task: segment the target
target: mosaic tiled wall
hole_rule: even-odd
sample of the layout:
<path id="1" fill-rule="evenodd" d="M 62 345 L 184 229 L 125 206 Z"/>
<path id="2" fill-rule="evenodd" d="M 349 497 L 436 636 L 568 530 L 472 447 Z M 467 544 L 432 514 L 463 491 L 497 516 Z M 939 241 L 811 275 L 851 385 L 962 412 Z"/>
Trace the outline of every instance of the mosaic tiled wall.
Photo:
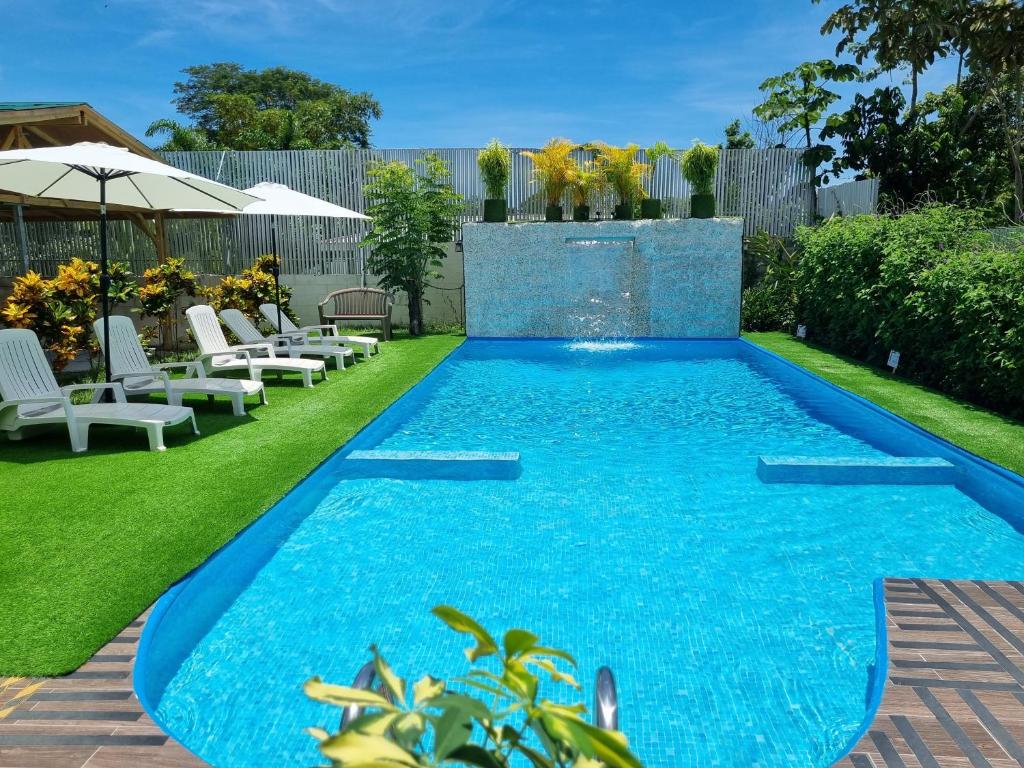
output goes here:
<path id="1" fill-rule="evenodd" d="M 579 223 L 466 224 L 463 229 L 466 294 L 466 326 L 469 337 L 737 337 L 740 317 L 742 223 L 740 219 L 678 219 Z"/>

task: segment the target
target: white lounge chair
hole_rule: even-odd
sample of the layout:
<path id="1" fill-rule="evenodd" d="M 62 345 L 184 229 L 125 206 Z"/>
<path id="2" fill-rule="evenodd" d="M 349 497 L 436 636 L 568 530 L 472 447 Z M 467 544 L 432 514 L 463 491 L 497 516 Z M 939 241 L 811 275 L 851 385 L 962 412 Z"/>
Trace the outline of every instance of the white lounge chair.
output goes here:
<path id="1" fill-rule="evenodd" d="M 59 386 L 35 334 L 28 329 L 2 329 L 0 336 L 0 431 L 6 431 L 11 440 L 21 440 L 24 428 L 38 425 L 63 424 L 67 427 L 73 452 L 87 451 L 89 427 L 98 424 L 141 428 L 147 431 L 150 450 L 164 451 L 163 428 L 190 421 L 194 434 L 199 435 L 192 409 L 178 405 L 128 403 L 122 385 L 118 382 Z M 72 404 L 70 394 L 80 390 L 111 391 L 116 400 L 112 403 Z"/>
<path id="2" fill-rule="evenodd" d="M 283 354 L 290 358 L 300 358 L 304 355 L 316 356 L 325 360 L 333 359 L 337 369 L 344 369 L 346 356 L 351 359 L 353 354 L 351 349 L 330 345 L 309 345 L 295 340 L 292 336 L 279 334 L 266 338 L 243 313 L 236 309 L 225 309 L 220 312 L 220 317 L 232 332 L 245 344 L 253 344 L 266 343 L 274 345 L 276 354 Z"/>
<path id="3" fill-rule="evenodd" d="M 379 351 L 379 341 L 375 337 L 343 335 L 339 334 L 336 326 L 332 324 L 315 325 L 299 327 L 283 312 L 281 312 L 281 323 L 278 327 L 278 309 L 276 304 L 270 303 L 264 303 L 259 308 L 262 315 L 280 335 L 291 335 L 306 344 L 328 344 L 341 345 L 354 349 L 359 349 L 365 358 Z"/>
<path id="4" fill-rule="evenodd" d="M 208 305 L 195 305 L 185 310 L 186 318 L 201 353 L 196 362 L 201 362 L 206 373 L 237 371 L 247 371 L 249 380 L 262 381 L 263 371 L 271 371 L 282 373 L 298 373 L 302 375 L 304 387 L 312 387 L 312 373 L 319 372 L 323 380 L 327 379 L 326 362 L 293 358 L 276 357 L 273 345 L 269 343 L 247 344 L 232 346 L 228 344 L 214 309 Z"/>
<path id="5" fill-rule="evenodd" d="M 244 397 L 259 395 L 263 404 L 267 403 L 263 382 L 241 379 L 207 377 L 202 362 L 176 362 L 153 365 L 149 362 L 130 317 L 114 315 L 109 318 L 111 378 L 121 383 L 126 395 L 164 393 L 171 405 L 181 405 L 184 394 L 197 394 L 230 399 L 234 415 L 245 416 Z M 104 320 L 98 319 L 93 325 L 102 349 L 104 342 Z M 185 369 L 185 378 L 172 378 L 166 373 L 170 369 Z"/>

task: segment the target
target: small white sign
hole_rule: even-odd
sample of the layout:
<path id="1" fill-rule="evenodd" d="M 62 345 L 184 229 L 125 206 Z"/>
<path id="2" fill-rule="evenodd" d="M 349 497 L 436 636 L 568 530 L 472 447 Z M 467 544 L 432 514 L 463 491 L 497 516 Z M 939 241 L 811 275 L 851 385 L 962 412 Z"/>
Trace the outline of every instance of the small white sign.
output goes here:
<path id="1" fill-rule="evenodd" d="M 805 339 L 807 334 L 807 326 L 802 324 L 797 326 L 796 333 L 796 337 L 801 339 Z"/>
<path id="2" fill-rule="evenodd" d="M 894 373 L 899 365 L 900 359 L 900 352 L 895 350 L 891 350 L 889 354 L 887 364 L 887 366 L 891 368 Z"/>

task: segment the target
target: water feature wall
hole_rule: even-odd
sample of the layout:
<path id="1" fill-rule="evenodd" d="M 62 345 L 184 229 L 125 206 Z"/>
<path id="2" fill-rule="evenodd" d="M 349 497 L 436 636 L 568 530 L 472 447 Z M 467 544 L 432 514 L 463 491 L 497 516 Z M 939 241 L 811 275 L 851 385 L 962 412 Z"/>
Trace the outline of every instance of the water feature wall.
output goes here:
<path id="1" fill-rule="evenodd" d="M 463 227 L 467 335 L 476 337 L 661 338 L 737 337 L 739 330 L 741 279 L 742 219 L 676 219 L 662 220 L 501 224 L 468 224 Z"/>

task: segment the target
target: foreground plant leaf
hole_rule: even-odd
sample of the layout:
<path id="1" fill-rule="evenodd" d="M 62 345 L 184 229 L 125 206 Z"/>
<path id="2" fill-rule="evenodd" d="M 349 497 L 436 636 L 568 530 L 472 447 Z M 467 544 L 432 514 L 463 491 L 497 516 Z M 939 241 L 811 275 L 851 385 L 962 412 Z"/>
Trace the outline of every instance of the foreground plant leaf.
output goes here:
<path id="1" fill-rule="evenodd" d="M 321 702 L 343 707 L 351 705 L 378 707 L 386 711 L 396 711 L 396 707 L 384 697 L 372 691 L 345 686 L 323 683 L 319 677 L 313 677 L 304 684 L 303 689 L 307 696 Z"/>
<path id="2" fill-rule="evenodd" d="M 438 606 L 432 609 L 432 613 L 457 632 L 471 635 L 478 642 L 474 649 L 467 649 L 465 653 L 470 662 L 475 662 L 480 658 L 496 654 L 498 650 L 497 643 L 489 633 L 474 620 L 454 608 L 447 606 Z"/>
<path id="3" fill-rule="evenodd" d="M 341 763 L 347 767 L 362 764 L 391 764 L 393 768 L 395 764 L 417 768 L 419 763 L 413 755 L 383 736 L 367 734 L 351 730 L 346 730 L 320 743 L 320 750 L 326 757 Z"/>

